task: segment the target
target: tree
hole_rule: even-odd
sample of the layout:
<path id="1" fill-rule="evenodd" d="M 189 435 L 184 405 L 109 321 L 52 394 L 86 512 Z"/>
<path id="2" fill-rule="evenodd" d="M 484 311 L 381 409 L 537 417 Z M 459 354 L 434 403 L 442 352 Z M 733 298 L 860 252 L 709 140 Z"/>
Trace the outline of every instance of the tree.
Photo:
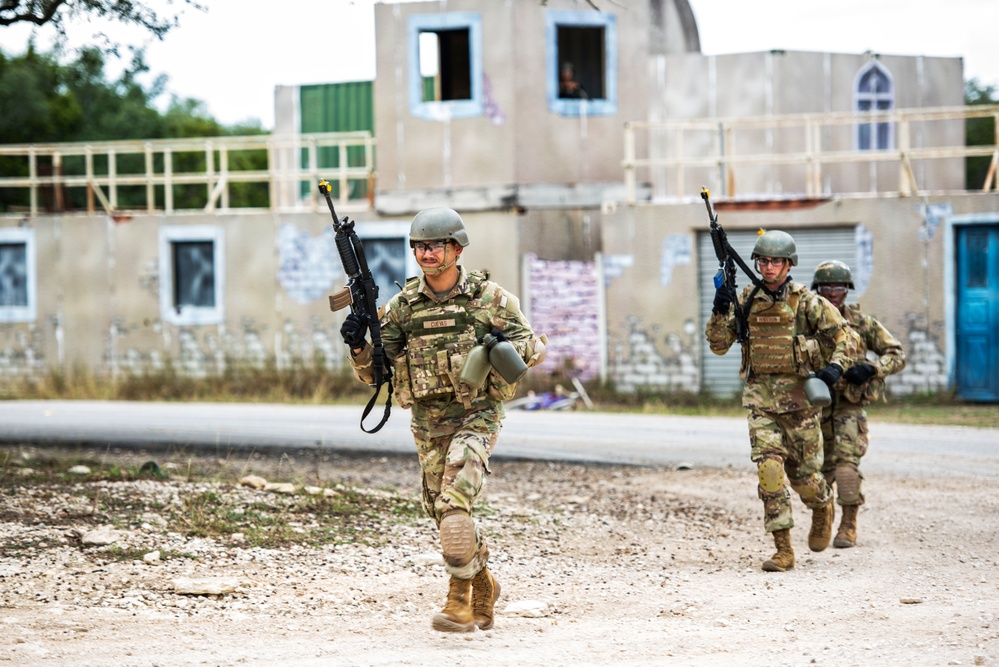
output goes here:
<path id="1" fill-rule="evenodd" d="M 966 121 L 966 146 L 996 145 L 995 127 L 995 121 L 991 118 L 974 118 Z M 986 85 L 973 78 L 965 83 L 965 103 L 970 106 L 985 105 L 991 105 L 999 103 L 999 93 L 995 85 Z M 978 190 L 982 188 L 991 162 L 991 158 L 983 156 L 966 158 L 966 188 L 970 190 Z"/>
<path id="2" fill-rule="evenodd" d="M 224 136 L 265 133 L 257 124 L 226 127 L 211 117 L 202 101 L 172 97 L 165 113 L 154 104 L 166 89 L 166 76 L 160 75 L 147 88 L 139 79 L 150 71 L 140 50 L 117 80 L 109 80 L 105 72 L 107 54 L 96 47 L 83 48 L 73 59 L 62 65 L 55 53 L 39 53 L 31 43 L 24 55 L 9 57 L 0 52 L 0 144 L 14 144 Z M 234 184 L 229 192 L 233 207 L 268 205 L 267 188 L 250 184 Z M 229 156 L 230 170 L 265 170 L 267 163 L 266 151 L 249 151 Z M 203 207 L 208 198 L 203 188 L 176 185 L 173 194 L 177 208 Z M 205 171 L 205 155 L 201 151 L 174 154 L 173 169 L 178 172 Z M 116 157 L 115 170 L 120 174 L 142 174 L 146 168 L 143 155 L 123 154 Z M 118 190 L 120 208 L 145 208 L 145 188 L 128 186 Z M 24 158 L 0 155 L 0 176 L 26 176 L 28 167 Z M 0 211 L 27 205 L 27 191 L 0 189 Z M 62 174 L 81 174 L 84 170 L 82 156 L 65 156 L 60 167 Z M 72 189 L 62 197 L 64 207 L 79 208 L 86 206 L 84 189 Z M 98 155 L 93 163 L 96 174 L 107 174 L 109 168 L 106 157 Z M 57 169 L 50 159 L 38 159 L 38 169 L 44 176 Z M 163 172 L 162 156 L 156 156 L 154 170 Z M 222 156 L 215 154 L 216 168 Z"/>
<path id="3" fill-rule="evenodd" d="M 24 23 L 39 26 L 50 26 L 64 37 L 67 24 L 77 20 L 108 20 L 136 26 L 146 29 L 161 39 L 178 24 L 177 16 L 164 14 L 154 8 L 153 3 L 134 0 L 127 1 L 117 0 L 1 0 L 0 5 L 0 27 Z M 183 0 L 184 3 L 203 11 L 204 7 L 194 0 Z"/>

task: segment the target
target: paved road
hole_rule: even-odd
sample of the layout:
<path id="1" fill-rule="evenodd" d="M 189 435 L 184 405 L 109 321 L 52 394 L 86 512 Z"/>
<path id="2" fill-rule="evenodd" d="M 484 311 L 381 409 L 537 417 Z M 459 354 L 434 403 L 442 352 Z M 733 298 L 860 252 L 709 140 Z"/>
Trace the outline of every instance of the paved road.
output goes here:
<path id="1" fill-rule="evenodd" d="M 69 443 L 146 447 L 289 448 L 324 448 L 333 451 L 412 452 L 408 412 L 395 408 L 387 425 L 375 435 L 362 432 L 359 427 L 361 407 L 249 404 L 104 402 L 99 401 L 0 401 L 0 442 Z M 713 467 L 743 467 L 749 470 L 747 427 L 744 418 L 643 415 L 584 412 L 531 412 L 510 409 L 495 457 L 626 464 Z M 940 473 L 999 478 L 999 429 L 891 424 L 872 423 L 871 450 L 864 462 L 865 470 L 915 474 Z M 381 412 L 365 421 L 368 428 L 376 424 Z"/>

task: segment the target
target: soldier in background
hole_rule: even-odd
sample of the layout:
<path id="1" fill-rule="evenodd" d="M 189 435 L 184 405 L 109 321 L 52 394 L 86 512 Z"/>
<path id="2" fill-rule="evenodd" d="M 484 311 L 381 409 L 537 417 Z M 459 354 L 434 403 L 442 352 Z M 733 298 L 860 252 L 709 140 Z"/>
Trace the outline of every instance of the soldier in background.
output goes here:
<path id="1" fill-rule="evenodd" d="M 791 487 L 813 514 L 808 543 L 811 551 L 823 551 L 830 543 L 834 514 L 833 492 L 822 475 L 823 451 L 819 409 L 808 403 L 803 384 L 810 371 L 832 388 L 856 354 L 858 340 L 841 315 L 830 303 L 809 291 L 805 285 L 791 281 L 790 268 L 798 263 L 794 239 L 784 231 L 773 230 L 760 233 L 751 256 L 762 278 L 763 286 L 749 285 L 738 299 L 734 289 L 723 285 L 717 290 L 705 333 L 712 353 L 724 355 L 737 339 L 737 317 L 741 317 L 750 335 L 742 347 L 741 375 L 745 381 L 741 405 L 747 409 L 752 460 L 758 465 L 758 497 L 763 501 L 765 531 L 772 533 L 777 552 L 762 564 L 762 570 L 782 572 L 794 567 L 795 559 L 790 536 L 793 521 L 790 494 L 785 484 L 785 472 Z"/>
<path id="2" fill-rule="evenodd" d="M 868 450 L 868 426 L 865 405 L 883 396 L 885 387 L 885 377 L 903 371 L 906 361 L 905 353 L 900 342 L 875 318 L 862 312 L 859 305 L 845 305 L 848 291 L 854 288 L 851 270 L 845 263 L 833 260 L 820 263 L 815 270 L 811 287 L 838 309 L 860 338 L 860 348 L 856 363 L 835 386 L 832 405 L 823 409 L 822 420 L 824 451 L 823 475 L 829 484 L 835 483 L 838 504 L 842 506 L 841 522 L 833 543 L 837 548 L 848 548 L 856 545 L 858 509 L 865 501 L 861 489 L 862 475 L 859 470 L 860 460 Z M 876 354 L 876 359 L 868 359 L 868 353 Z"/>
<path id="3" fill-rule="evenodd" d="M 466 384 L 459 379 L 465 359 L 486 333 L 510 342 L 529 368 L 543 362 L 547 337 L 535 335 L 521 310 L 517 297 L 489 279 L 485 273 L 467 271 L 457 263 L 469 240 L 461 217 L 449 208 L 430 208 L 417 213 L 411 224 L 410 245 L 424 275 L 408 279 L 403 289 L 389 300 L 381 317 L 381 336 L 387 360 L 392 363 L 395 396 L 400 407 L 412 409 L 411 426 L 422 471 L 422 494 L 425 511 L 437 524 L 446 571 L 450 574 L 447 601 L 442 611 L 433 617 L 432 628 L 448 632 L 466 632 L 493 627 L 494 605 L 500 594 L 500 585 L 486 567 L 490 553 L 472 517 L 473 507 L 483 488 L 504 414 L 503 401 L 514 397 L 516 385 L 507 383 L 493 368 L 481 390 Z M 353 312 L 345 320 L 340 333 L 351 350 L 349 359 L 357 379 L 368 384 L 373 383 L 372 346 L 364 339 L 368 324 Z"/>

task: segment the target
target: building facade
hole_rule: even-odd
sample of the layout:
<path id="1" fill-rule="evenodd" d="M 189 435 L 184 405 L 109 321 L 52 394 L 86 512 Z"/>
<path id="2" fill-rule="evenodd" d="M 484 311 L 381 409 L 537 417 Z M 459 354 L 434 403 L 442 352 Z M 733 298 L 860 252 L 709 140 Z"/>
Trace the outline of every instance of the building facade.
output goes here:
<path id="1" fill-rule="evenodd" d="M 171 363 L 194 373 L 213 373 L 232 363 L 275 361 L 282 365 L 320 358 L 332 368 L 343 363 L 337 332 L 343 314 L 329 312 L 326 297 L 344 283 L 324 202 L 316 200 L 315 180 L 339 173 L 338 212 L 354 218 L 384 297 L 416 269 L 404 238 L 413 214 L 428 206 L 450 206 L 463 214 L 472 242 L 462 260 L 517 291 L 536 328 L 553 338 L 547 368 L 624 390 L 737 391 L 736 354 L 714 358 L 702 340 L 716 271 L 700 189 L 707 186 L 733 243 L 747 259 L 757 228 L 781 228 L 795 235 L 803 262 L 792 275 L 806 283 L 819 260 L 840 259 L 854 267 L 857 298 L 905 343 L 911 363 L 889 386 L 898 393 L 953 389 L 974 400 L 999 400 L 999 322 L 995 252 L 999 230 L 999 198 L 993 181 L 966 191 L 962 59 L 899 55 L 776 52 L 704 56 L 687 0 L 653 0 L 627 5 L 577 1 L 453 0 L 375 5 L 377 78 L 342 89 L 284 86 L 275 91 L 276 127 L 268 145 L 270 208 L 237 210 L 219 203 L 198 211 L 120 210 L 102 193 L 103 213 L 6 213 L 0 221 L 0 365 L 10 377 L 81 366 L 102 373 L 134 372 Z M 217 167 L 204 182 L 210 193 L 222 193 L 237 176 Z M 350 138 L 326 150 L 315 133 L 333 131 Z M 583 92 L 566 92 L 561 85 L 571 75 Z M 108 181 L 91 178 L 98 194 Z M 147 175 L 162 188 L 162 173 Z"/>

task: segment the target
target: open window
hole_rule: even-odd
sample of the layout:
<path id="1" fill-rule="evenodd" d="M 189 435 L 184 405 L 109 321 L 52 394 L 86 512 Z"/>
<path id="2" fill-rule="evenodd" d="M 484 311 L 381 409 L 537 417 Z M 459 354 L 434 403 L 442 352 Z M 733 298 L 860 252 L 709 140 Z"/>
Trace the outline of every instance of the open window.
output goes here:
<path id="1" fill-rule="evenodd" d="M 161 315 L 164 321 L 180 326 L 193 325 L 220 324 L 223 320 L 224 269 L 223 236 L 220 228 L 211 226 L 167 226 L 160 229 L 160 242 L 159 265 Z"/>
<path id="2" fill-rule="evenodd" d="M 889 71 L 877 61 L 873 60 L 859 71 L 856 78 L 855 93 L 855 109 L 859 112 L 875 112 L 892 110 L 895 105 L 895 94 L 892 77 Z M 887 122 L 857 124 L 856 148 L 861 151 L 886 150 L 894 148 L 894 124 Z"/>
<path id="3" fill-rule="evenodd" d="M 592 115 L 612 115 L 617 113 L 617 42 L 616 19 L 614 15 L 591 11 L 567 11 L 549 10 L 546 15 L 546 75 L 548 106 L 550 111 L 567 116 Z"/>
<path id="4" fill-rule="evenodd" d="M 0 229 L 0 322 L 6 323 L 35 321 L 37 314 L 37 288 L 35 248 L 35 233 L 33 229 Z"/>
<path id="5" fill-rule="evenodd" d="M 391 297 L 400 291 L 399 285 L 404 285 L 408 276 L 418 275 L 420 269 L 408 244 L 410 227 L 409 223 L 383 221 L 376 225 L 365 225 L 364 234 L 358 232 L 364 247 L 366 261 L 379 289 L 377 302 L 380 309 Z"/>
<path id="6" fill-rule="evenodd" d="M 409 81 L 409 98 L 411 113 L 415 116 L 430 120 L 481 116 L 483 107 L 481 19 L 477 13 L 458 12 L 454 13 L 410 15 L 408 25 Z"/>

